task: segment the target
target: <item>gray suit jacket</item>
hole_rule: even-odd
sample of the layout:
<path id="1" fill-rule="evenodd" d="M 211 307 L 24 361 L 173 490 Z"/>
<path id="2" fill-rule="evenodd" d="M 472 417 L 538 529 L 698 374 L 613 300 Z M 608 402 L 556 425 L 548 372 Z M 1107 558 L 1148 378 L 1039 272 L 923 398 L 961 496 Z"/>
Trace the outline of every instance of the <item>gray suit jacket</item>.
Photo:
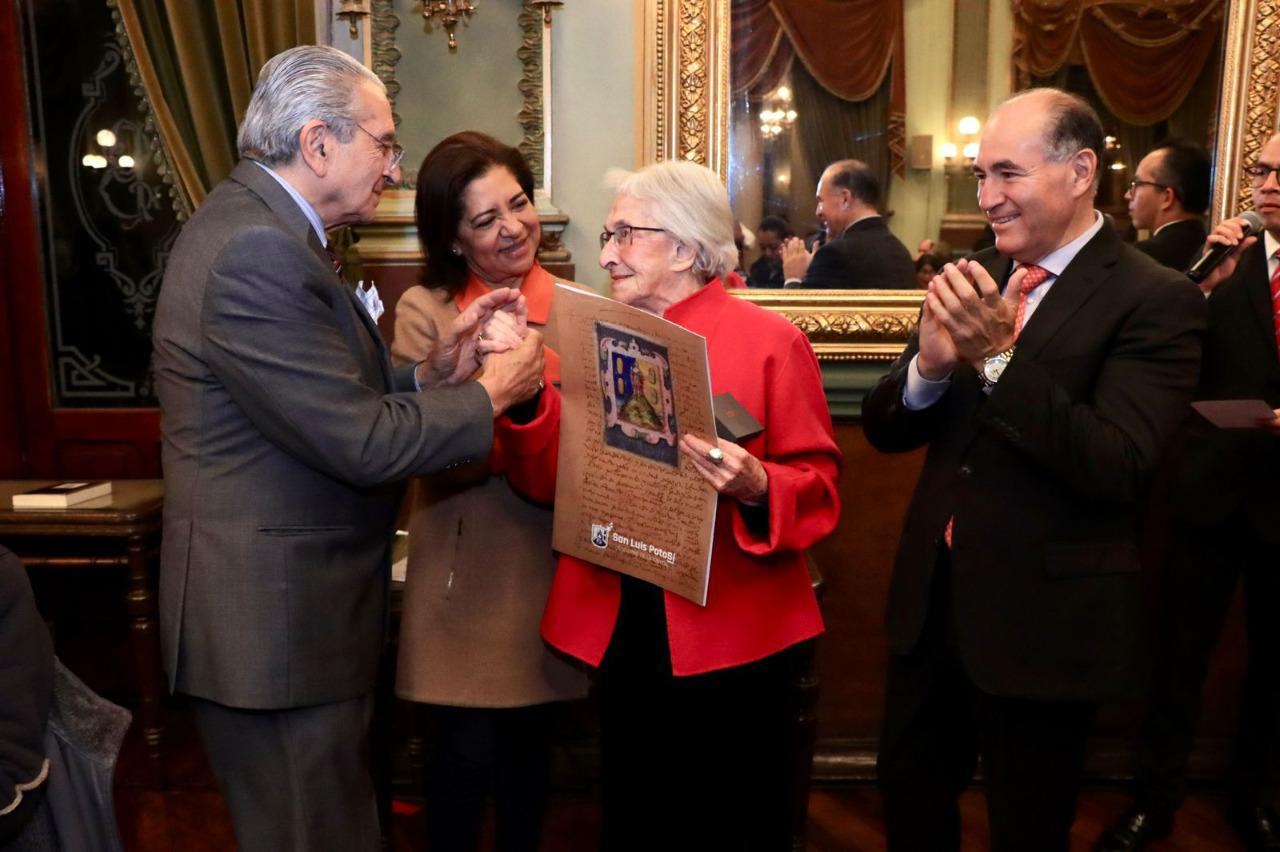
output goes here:
<path id="1" fill-rule="evenodd" d="M 390 532 L 406 477 L 485 458 L 492 439 L 492 409 L 485 391 L 475 383 L 423 393 L 413 392 L 411 367 L 394 374 L 376 328 L 352 292 L 335 274 L 309 221 L 285 190 L 253 162 L 241 162 L 187 223 L 169 259 L 154 326 L 154 369 L 161 408 L 166 492 L 160 585 L 160 617 L 165 666 L 173 689 L 231 706 L 268 709 L 341 701 L 370 692 L 385 628 Z"/>

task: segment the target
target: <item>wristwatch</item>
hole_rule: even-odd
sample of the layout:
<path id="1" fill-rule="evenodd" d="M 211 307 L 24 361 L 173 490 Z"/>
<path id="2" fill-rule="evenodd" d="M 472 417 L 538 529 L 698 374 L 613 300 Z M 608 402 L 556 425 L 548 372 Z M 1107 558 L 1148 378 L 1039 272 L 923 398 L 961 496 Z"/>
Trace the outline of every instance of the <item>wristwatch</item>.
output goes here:
<path id="1" fill-rule="evenodd" d="M 1015 347 L 1011 345 L 1008 349 L 985 358 L 979 374 L 983 387 L 988 388 L 994 387 L 1007 367 L 1014 354 Z"/>

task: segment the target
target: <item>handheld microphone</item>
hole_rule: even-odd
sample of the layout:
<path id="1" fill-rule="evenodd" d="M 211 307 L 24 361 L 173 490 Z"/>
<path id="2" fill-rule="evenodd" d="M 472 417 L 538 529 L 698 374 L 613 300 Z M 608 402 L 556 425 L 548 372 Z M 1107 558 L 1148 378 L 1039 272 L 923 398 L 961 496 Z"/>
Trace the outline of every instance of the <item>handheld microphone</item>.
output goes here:
<path id="1" fill-rule="evenodd" d="M 1236 246 L 1214 243 L 1209 245 L 1209 249 L 1185 272 L 1186 276 L 1196 283 L 1202 282 L 1222 260 L 1236 248 Z M 1259 215 L 1253 211 L 1245 211 L 1238 217 L 1246 221 L 1243 239 L 1258 234 L 1263 228 L 1263 223 Z"/>

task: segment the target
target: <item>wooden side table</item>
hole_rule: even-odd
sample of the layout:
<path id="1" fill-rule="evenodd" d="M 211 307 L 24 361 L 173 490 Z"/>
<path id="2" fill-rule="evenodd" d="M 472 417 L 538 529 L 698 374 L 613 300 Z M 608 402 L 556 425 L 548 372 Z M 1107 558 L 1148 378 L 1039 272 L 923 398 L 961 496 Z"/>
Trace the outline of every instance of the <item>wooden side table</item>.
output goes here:
<path id="1" fill-rule="evenodd" d="M 156 787 L 164 786 L 162 755 L 165 686 L 161 668 L 153 567 L 157 563 L 162 522 L 163 486 L 161 480 L 112 480 L 112 496 L 89 501 L 64 509 L 33 510 L 12 508 L 12 494 L 50 484 L 58 480 L 0 480 L 0 541 L 20 557 L 26 566 L 62 570 L 128 569 L 128 589 L 125 604 L 130 620 L 134 669 L 140 701 L 139 716 Z"/>

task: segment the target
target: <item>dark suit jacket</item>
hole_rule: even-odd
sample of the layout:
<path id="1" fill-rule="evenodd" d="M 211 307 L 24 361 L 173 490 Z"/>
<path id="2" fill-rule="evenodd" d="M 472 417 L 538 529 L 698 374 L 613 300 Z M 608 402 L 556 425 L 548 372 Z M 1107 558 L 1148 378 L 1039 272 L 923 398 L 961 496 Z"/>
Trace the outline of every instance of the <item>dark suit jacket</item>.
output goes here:
<path id="1" fill-rule="evenodd" d="M 484 389 L 473 383 L 428 393 L 412 392 L 412 366 L 395 375 L 373 321 L 332 268 L 308 219 L 284 189 L 256 164 L 242 161 L 185 225 L 168 262 L 154 325 L 154 368 L 161 411 L 165 495 L 160 594 L 161 639 L 170 683 L 179 691 L 240 708 L 282 708 L 346 700 L 371 692 L 385 625 L 391 529 L 406 477 L 486 457 L 492 438 L 492 409 Z"/>
<path id="2" fill-rule="evenodd" d="M 1216 523 L 1242 511 L 1251 528 L 1264 539 L 1280 543 L 1280 439 L 1264 430 L 1220 430 L 1198 415 L 1190 416 L 1176 466 L 1171 494 L 1173 512 L 1188 522 Z M 1208 325 L 1198 399 L 1263 399 L 1271 408 L 1280 408 L 1280 363 L 1275 336 L 1264 243 L 1261 239 L 1243 256 L 1233 276 L 1216 288 L 1208 301 Z"/>
<path id="3" fill-rule="evenodd" d="M 916 289 L 914 262 L 905 246 L 891 233 L 882 217 L 877 216 L 854 222 L 837 238 L 820 247 L 814 256 L 800 286 L 806 288 L 833 288 Z"/>
<path id="4" fill-rule="evenodd" d="M 1207 236 L 1204 224 L 1201 220 L 1181 220 L 1167 225 L 1150 238 L 1136 242 L 1135 247 L 1165 266 L 1184 272 L 1199 255 L 1203 247 Z"/>
<path id="5" fill-rule="evenodd" d="M 1134 527 L 1135 506 L 1144 476 L 1187 409 L 1196 380 L 1204 322 L 1203 298 L 1190 281 L 1135 251 L 1104 226 L 1065 269 L 1027 323 L 1009 367 L 988 397 L 973 368 L 957 367 L 945 396 L 927 410 L 909 411 L 901 401 L 908 367 L 918 348 L 917 336 L 864 401 L 863 426 L 870 443 L 886 452 L 928 447 L 926 462 L 907 515 L 890 590 L 887 623 L 893 650 L 906 654 L 916 645 L 925 619 L 932 576 L 948 519 L 955 517 L 951 562 L 953 607 L 960 652 L 969 675 L 978 687 L 992 694 L 1042 699 L 1102 700 L 1120 693 L 1137 681 L 1137 649 L 1142 631 L 1141 585 Z M 991 248 L 975 256 L 998 282 L 1006 278 L 1012 262 Z"/>
<path id="6" fill-rule="evenodd" d="M 782 288 L 784 284 L 784 276 L 781 261 L 762 256 L 752 263 L 747 276 L 747 284 L 749 288 Z"/>

